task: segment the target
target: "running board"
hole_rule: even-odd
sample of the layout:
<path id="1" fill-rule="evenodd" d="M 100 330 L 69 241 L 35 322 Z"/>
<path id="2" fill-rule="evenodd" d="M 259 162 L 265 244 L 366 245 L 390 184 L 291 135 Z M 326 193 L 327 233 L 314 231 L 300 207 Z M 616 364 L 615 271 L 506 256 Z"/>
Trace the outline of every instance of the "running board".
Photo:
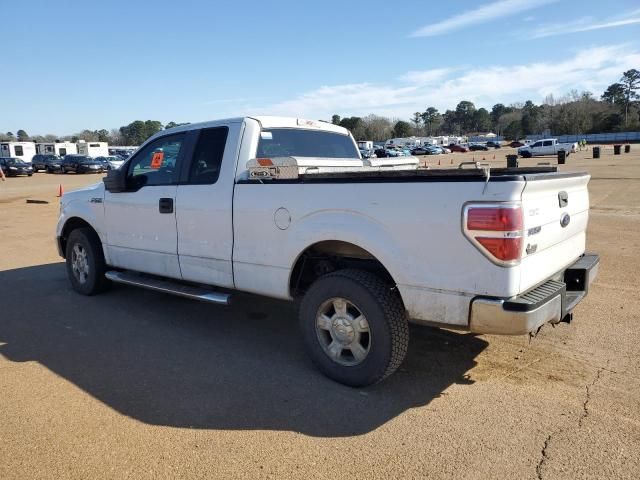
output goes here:
<path id="1" fill-rule="evenodd" d="M 143 288 L 179 296 L 195 300 L 224 305 L 230 305 L 231 295 L 202 287 L 187 285 L 176 281 L 161 279 L 150 277 L 135 273 L 116 271 L 112 270 L 105 273 L 105 277 L 114 282 Z"/>

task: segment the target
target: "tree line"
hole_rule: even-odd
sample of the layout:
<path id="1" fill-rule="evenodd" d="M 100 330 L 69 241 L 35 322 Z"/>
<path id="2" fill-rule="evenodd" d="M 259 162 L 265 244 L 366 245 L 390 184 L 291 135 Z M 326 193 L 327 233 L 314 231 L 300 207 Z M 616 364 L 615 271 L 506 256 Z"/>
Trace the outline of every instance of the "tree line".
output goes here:
<path id="1" fill-rule="evenodd" d="M 388 118 L 372 114 L 364 117 L 355 116 L 341 118 L 337 113 L 332 116 L 331 123 L 348 128 L 357 140 L 383 141 L 393 137 L 451 135 L 470 135 L 492 131 L 511 140 L 516 140 L 530 134 L 549 132 L 555 135 L 601 133 L 624 131 L 640 131 L 640 71 L 632 69 L 623 73 L 619 81 L 608 86 L 598 100 L 592 92 L 574 90 L 556 99 L 550 93 L 539 106 L 529 100 L 523 103 L 514 103 L 507 106 L 501 103 L 495 104 L 490 111 L 485 108 L 477 108 L 473 102 L 466 100 L 460 101 L 453 110 L 448 109 L 443 113 L 431 105 L 422 112 L 415 112 L 409 121 L 396 118 Z M 50 134 L 29 136 L 25 130 L 0 134 L 0 141 L 27 141 L 44 142 L 67 141 L 77 142 L 78 140 L 107 142 L 112 145 L 139 145 L 157 132 L 185 124 L 170 122 L 165 125 L 156 120 L 137 120 L 118 129 L 84 130 L 75 134 L 59 137 Z"/>
<path id="2" fill-rule="evenodd" d="M 61 141 L 77 142 L 80 140 L 84 140 L 88 142 L 107 142 L 111 145 L 136 146 L 140 145 L 147 139 L 160 131 L 187 124 L 188 123 L 179 123 L 171 121 L 164 125 L 160 121 L 152 120 L 137 120 L 125 126 L 110 131 L 105 129 L 95 130 L 86 129 L 72 135 L 60 136 L 50 134 L 29 136 L 25 130 L 21 129 L 14 133 L 10 131 L 0 135 L 0 141 L 32 141 L 38 143 L 53 143 Z"/>
<path id="3" fill-rule="evenodd" d="M 624 131 L 640 131 L 640 71 L 632 69 L 623 73 L 619 81 L 609 86 L 597 100 L 591 92 L 574 90 L 558 99 L 549 94 L 539 106 L 528 100 L 523 103 L 515 103 L 507 106 L 501 103 L 495 104 L 490 111 L 484 108 L 477 108 L 472 101 L 461 100 L 453 110 L 448 109 L 443 113 L 431 105 L 422 112 L 415 112 L 409 121 L 371 115 L 364 117 L 341 117 L 336 114 L 332 116 L 331 122 L 349 129 L 357 140 L 367 140 L 382 141 L 392 137 L 423 136 L 434 136 L 449 134 L 462 136 L 484 133 L 491 131 L 513 141 L 528 135 L 548 131 L 554 135 L 600 133 Z"/>

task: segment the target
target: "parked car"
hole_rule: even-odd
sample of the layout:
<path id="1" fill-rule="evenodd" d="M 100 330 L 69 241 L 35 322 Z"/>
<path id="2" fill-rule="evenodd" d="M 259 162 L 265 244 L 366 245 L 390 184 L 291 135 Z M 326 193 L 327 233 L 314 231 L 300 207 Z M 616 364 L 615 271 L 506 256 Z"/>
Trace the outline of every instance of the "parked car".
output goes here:
<path id="1" fill-rule="evenodd" d="M 447 154 L 452 153 L 452 150 L 445 146 L 442 145 L 438 147 L 442 150 L 443 153 Z"/>
<path id="2" fill-rule="evenodd" d="M 95 160 L 101 162 L 104 166 L 106 170 L 110 170 L 116 168 L 120 168 L 124 163 L 126 161 L 119 156 L 114 155 L 112 156 L 108 156 L 96 157 Z"/>
<path id="3" fill-rule="evenodd" d="M 430 151 L 430 149 L 428 149 L 424 146 L 420 146 L 411 150 L 411 155 L 427 155 L 431 154 Z"/>
<path id="4" fill-rule="evenodd" d="M 237 290 L 291 301 L 299 299 L 298 320 L 301 339 L 315 365 L 332 380 L 359 387 L 381 381 L 402 365 L 409 343 L 409 322 L 450 326 L 477 333 L 521 335 L 536 331 L 545 324 L 571 320 L 572 311 L 588 293 L 598 270 L 599 256 L 585 253 L 589 208 L 588 173 L 557 172 L 553 167 L 532 167 L 517 175 L 510 169 L 427 170 L 418 168 L 395 170 L 391 159 L 384 159 L 388 168 L 366 167 L 348 130 L 336 125 L 292 118 L 258 116 L 191 124 L 178 131 L 161 131 L 146 141 L 128 162 L 128 168 L 111 170 L 101 183 L 63 194 L 55 236 L 59 253 L 65 260 L 70 286 L 81 295 L 100 294 L 111 281 L 227 306 Z M 262 335 L 266 326 L 254 321 L 252 335 Z M 149 302 L 145 309 L 162 308 Z M 251 337 L 247 336 L 245 350 L 250 348 Z"/>
<path id="5" fill-rule="evenodd" d="M 72 172 L 80 174 L 81 173 L 101 173 L 107 170 L 103 163 L 90 156 L 78 154 L 65 155 L 61 165 L 62 173 L 67 173 Z"/>
<path id="6" fill-rule="evenodd" d="M 487 147 L 494 147 L 492 148 L 497 149 L 501 148 L 501 145 L 499 141 L 487 141 L 486 144 Z"/>
<path id="7" fill-rule="evenodd" d="M 386 158 L 387 156 L 387 152 L 385 148 L 383 148 L 385 147 L 375 148 L 374 152 L 377 158 Z"/>
<path id="8" fill-rule="evenodd" d="M 517 141 L 512 141 L 508 146 L 512 148 L 518 148 L 524 146 L 525 144 L 521 142 Z"/>
<path id="9" fill-rule="evenodd" d="M 530 158 L 536 156 L 545 156 L 556 155 L 560 151 L 564 151 L 568 157 L 570 153 L 575 153 L 577 150 L 577 143 L 560 143 L 555 139 L 543 139 L 535 142 L 535 143 L 521 147 L 516 152 L 524 158 Z"/>
<path id="10" fill-rule="evenodd" d="M 0 158 L 0 167 L 3 171 L 6 176 L 13 177 L 20 175 L 32 176 L 33 170 L 30 164 L 25 162 L 21 158 L 8 157 Z"/>
<path id="11" fill-rule="evenodd" d="M 62 160 L 60 156 L 52 154 L 36 154 L 32 159 L 32 163 L 31 163 L 34 173 L 43 170 L 49 173 L 57 172 L 61 170 L 61 164 Z"/>
<path id="12" fill-rule="evenodd" d="M 388 158 L 394 157 L 398 157 L 400 156 L 400 152 L 394 148 L 386 148 L 385 151 L 385 157 L 390 157 Z"/>
<path id="13" fill-rule="evenodd" d="M 45 158 L 48 156 L 46 155 L 41 154 L 37 154 L 32 157 L 31 164 L 33 171 L 33 173 L 37 173 L 40 170 L 44 170 L 46 169 L 46 165 Z"/>
<path id="14" fill-rule="evenodd" d="M 362 158 L 367 158 L 365 159 L 372 158 L 377 158 L 377 156 L 374 150 L 366 149 L 362 149 L 358 150 L 360 151 Z"/>
<path id="15" fill-rule="evenodd" d="M 458 152 L 465 153 L 469 151 L 469 148 L 459 144 L 450 144 L 448 148 L 453 152 Z"/>
<path id="16" fill-rule="evenodd" d="M 469 150 L 472 151 L 488 151 L 489 149 L 486 145 L 477 143 L 471 143 L 473 144 L 469 144 Z"/>

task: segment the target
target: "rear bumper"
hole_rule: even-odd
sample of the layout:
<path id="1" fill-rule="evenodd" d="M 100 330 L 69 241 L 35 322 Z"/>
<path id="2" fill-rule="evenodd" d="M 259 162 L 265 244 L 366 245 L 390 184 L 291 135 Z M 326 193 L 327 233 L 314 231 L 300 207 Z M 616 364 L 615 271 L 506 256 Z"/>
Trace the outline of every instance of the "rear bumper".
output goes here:
<path id="1" fill-rule="evenodd" d="M 569 320 L 574 307 L 587 295 L 591 283 L 597 275 L 599 264 L 599 256 L 595 254 L 585 254 L 565 270 L 543 284 L 528 292 L 514 298 L 506 299 L 491 297 L 476 297 L 471 302 L 469 326 L 471 331 L 478 333 L 513 335 L 525 334 L 536 330 L 546 323 L 557 323 L 565 319 Z"/>

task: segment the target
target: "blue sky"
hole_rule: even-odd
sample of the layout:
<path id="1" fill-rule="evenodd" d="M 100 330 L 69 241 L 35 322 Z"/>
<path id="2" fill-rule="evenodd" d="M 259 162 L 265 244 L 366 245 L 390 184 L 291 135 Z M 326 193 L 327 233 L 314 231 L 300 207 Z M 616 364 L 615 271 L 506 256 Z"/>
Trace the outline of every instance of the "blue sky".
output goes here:
<path id="1" fill-rule="evenodd" d="M 327 120 L 334 113 L 346 116 L 374 113 L 403 119 L 432 105 L 443 111 L 464 98 L 484 107 L 530 99 L 539 104 L 549 92 L 558 97 L 572 89 L 593 91 L 598 97 L 606 86 L 618 80 L 622 70 L 640 67 L 640 5 L 639 1 L 505 0 L 428 2 L 408 0 L 401 2 L 377 1 L 197 1 L 193 0 L 141 2 L 116 0 L 107 2 L 0 0 L 2 63 L 0 79 L 0 132 L 24 130 L 31 134 L 69 134 L 84 129 L 116 128 L 137 119 L 190 122 L 248 114 L 277 114 Z"/>

